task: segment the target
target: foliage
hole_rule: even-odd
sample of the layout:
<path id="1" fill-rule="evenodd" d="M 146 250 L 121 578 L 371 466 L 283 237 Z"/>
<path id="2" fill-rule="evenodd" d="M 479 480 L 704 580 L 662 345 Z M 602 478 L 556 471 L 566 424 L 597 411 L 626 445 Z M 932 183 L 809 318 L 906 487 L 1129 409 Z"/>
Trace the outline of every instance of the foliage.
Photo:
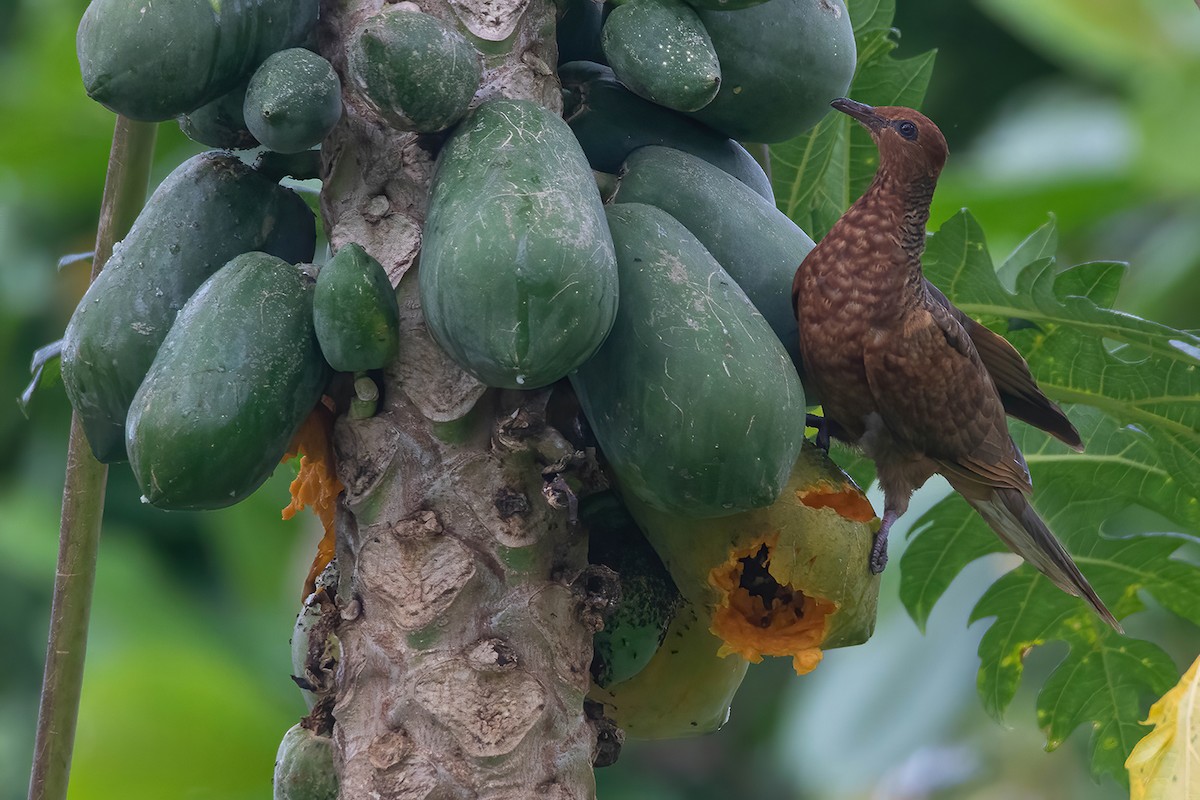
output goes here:
<path id="1" fill-rule="evenodd" d="M 1142 533 L 1116 540 L 1096 535 L 1107 519 L 1134 506 L 1158 512 L 1178 535 L 1200 531 L 1200 337 L 1112 309 L 1126 267 L 1116 263 L 1089 263 L 1058 271 L 1054 261 L 1057 239 L 1052 222 L 1032 234 L 996 271 L 980 227 L 964 210 L 946 222 L 929 243 L 924 262 L 927 276 L 964 311 L 993 325 L 1021 350 L 1046 392 L 1058 402 L 1086 404 L 1069 409 L 1087 444 L 1087 453 L 1075 455 L 1040 432 L 1014 423 L 1014 436 L 1026 454 L 1036 487 L 1034 502 L 1119 618 L 1142 610 L 1141 589 L 1174 612 L 1200 625 L 1200 570 L 1173 557 L 1186 538 Z M 1146 729 L 1141 723 L 1145 695 L 1165 692 L 1179 676 L 1172 659 L 1155 643 L 1123 637 L 1105 627 L 1081 602 L 1065 594 L 1026 564 L 989 587 L 970 619 L 995 618 L 979 646 L 978 692 L 986 710 L 998 718 L 1013 700 L 1028 652 L 1056 638 L 1070 644 L 1070 653 L 1046 681 L 1038 697 L 1038 719 L 1051 750 L 1084 721 L 1094 725 L 1091 749 L 1093 775 L 1108 773 L 1125 783 L 1124 760 Z M 772 165 L 779 207 L 818 239 L 866 187 L 878 162 L 870 136 L 848 117 L 830 114 L 813 132 L 772 149 Z M 967 563 L 1006 548 L 961 498 L 954 494 L 940 502 L 913 524 L 912 540 L 901 561 L 901 599 L 922 629 L 933 606 Z M 894 5 L 887 0 L 850 2 L 861 57 L 850 96 L 873 105 L 919 105 L 930 76 L 932 53 L 898 61 L 890 55 L 896 44 L 890 25 Z M 871 475 L 860 461 L 850 463 L 857 477 Z"/>
<path id="2" fill-rule="evenodd" d="M 1052 210 L 1059 215 L 1064 250 L 1074 258 L 1089 260 L 1117 255 L 1135 264 L 1134 278 L 1121 289 L 1124 304 L 1181 327 L 1192 327 L 1200 291 L 1193 277 L 1200 262 L 1200 235 L 1195 224 L 1200 164 L 1194 157 L 1194 131 L 1200 120 L 1200 106 L 1190 101 L 1200 72 L 1200 14 L 1193 3 L 1164 0 L 984 0 L 975 4 L 1033 54 L 1064 70 L 1018 90 L 1010 102 L 994 106 L 981 115 L 989 126 L 971 153 L 960 153 L 947 170 L 934 205 L 933 219 L 942 219 L 968 204 L 995 244 L 1008 249 Z"/>
<path id="3" fill-rule="evenodd" d="M 981 231 L 966 211 L 944 224 L 930 242 L 925 260 L 927 276 L 969 314 L 987 319 L 1014 320 L 997 326 L 1024 353 L 1040 383 L 1054 399 L 1089 404 L 1070 409 L 1088 449 L 1076 455 L 1033 428 L 1013 424 L 1017 440 L 1028 458 L 1036 489 L 1033 502 L 1074 555 L 1100 594 L 1121 618 L 1144 608 L 1138 592 L 1144 590 L 1164 607 L 1200 625 L 1200 570 L 1173 557 L 1186 538 L 1141 533 L 1114 540 L 1098 535 L 1108 519 L 1134 505 L 1159 513 L 1176 533 L 1200 532 L 1200 492 L 1196 483 L 1200 442 L 1194 415 L 1200 410 L 1200 343 L 1194 336 L 1111 310 L 1123 267 L 1097 262 L 1057 271 L 1053 259 L 1054 233 L 1049 225 L 1035 233 L 1002 267 L 1016 278 L 1016 294 L 1004 290 L 988 255 Z M 999 717 L 1013 699 L 1028 649 L 1055 639 L 1067 641 L 1072 650 L 1046 681 L 1038 698 L 1038 720 L 1052 749 L 1082 722 L 1093 722 L 1093 772 L 1124 780 L 1123 762 L 1145 731 L 1142 697 L 1161 694 L 1175 682 L 1179 671 L 1157 644 L 1119 636 L 1104 626 L 1082 603 L 1062 593 L 1027 564 L 1004 576 L 984 594 L 971 619 L 996 618 L 980 643 L 979 695 L 989 713 Z M 956 495 L 941 502 L 915 523 L 910 545 L 901 562 L 901 596 L 917 624 L 923 625 L 933 604 L 966 563 L 1004 546 Z"/>

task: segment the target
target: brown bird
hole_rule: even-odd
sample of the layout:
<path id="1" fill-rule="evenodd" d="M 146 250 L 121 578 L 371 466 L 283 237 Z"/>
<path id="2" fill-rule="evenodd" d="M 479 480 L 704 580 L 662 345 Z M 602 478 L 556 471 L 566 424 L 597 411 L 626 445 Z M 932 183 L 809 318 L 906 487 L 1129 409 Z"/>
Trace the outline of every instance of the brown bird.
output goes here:
<path id="1" fill-rule="evenodd" d="M 1068 593 L 1083 597 L 1115 630 L 1122 630 L 1071 558 L 1026 500 L 1033 489 L 1026 462 L 1008 432 L 1006 413 L 1042 429 L 1077 450 L 1083 450 L 1079 434 L 1064 414 L 1039 388 L 1022 356 L 1004 339 L 965 315 L 923 276 L 921 262 L 932 195 L 949 151 L 938 127 L 917 111 L 901 107 L 872 107 L 841 97 L 831 105 L 857 120 L 870 132 L 881 158 L 873 183 L 799 265 L 792 289 L 806 380 L 821 398 L 824 412 L 818 441 L 827 448 L 830 435 L 857 446 L 874 461 L 885 498 L 885 512 L 873 546 L 869 568 L 877 574 L 885 567 L 888 530 L 906 510 L 912 493 L 939 472 L 984 519 L 1004 543 Z"/>

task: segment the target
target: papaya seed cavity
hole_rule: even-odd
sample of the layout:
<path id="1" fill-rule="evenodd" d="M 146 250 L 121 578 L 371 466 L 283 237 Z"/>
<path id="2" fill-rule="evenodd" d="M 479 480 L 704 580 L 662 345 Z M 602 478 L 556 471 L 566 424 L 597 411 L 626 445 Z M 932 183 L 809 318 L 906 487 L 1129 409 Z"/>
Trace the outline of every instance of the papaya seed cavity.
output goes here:
<path id="1" fill-rule="evenodd" d="M 827 618 L 838 608 L 834 602 L 807 594 L 771 571 L 771 555 L 778 542 L 778 534 L 756 542 L 745 548 L 731 551 L 728 559 L 710 572 L 709 583 L 720 592 L 721 599 L 713 613 L 711 631 L 724 642 L 718 654 L 724 656 L 736 654 L 753 663 L 759 663 L 764 656 L 792 656 L 794 669 L 799 674 L 805 674 L 815 668 L 822 658 L 821 645 L 828 629 Z"/>

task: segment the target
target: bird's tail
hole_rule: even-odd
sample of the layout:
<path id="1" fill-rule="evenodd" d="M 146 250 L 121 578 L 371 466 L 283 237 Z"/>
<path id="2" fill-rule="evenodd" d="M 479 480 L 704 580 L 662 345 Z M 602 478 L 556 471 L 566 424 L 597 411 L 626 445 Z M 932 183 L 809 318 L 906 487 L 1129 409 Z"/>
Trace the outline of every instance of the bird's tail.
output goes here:
<path id="1" fill-rule="evenodd" d="M 1023 493 L 1013 489 L 995 488 L 983 499 L 966 498 L 1008 547 L 1045 575 L 1062 590 L 1072 595 L 1084 598 L 1102 619 L 1117 631 L 1123 633 L 1122 627 L 1100 599 L 1070 556 L 1029 503 Z"/>

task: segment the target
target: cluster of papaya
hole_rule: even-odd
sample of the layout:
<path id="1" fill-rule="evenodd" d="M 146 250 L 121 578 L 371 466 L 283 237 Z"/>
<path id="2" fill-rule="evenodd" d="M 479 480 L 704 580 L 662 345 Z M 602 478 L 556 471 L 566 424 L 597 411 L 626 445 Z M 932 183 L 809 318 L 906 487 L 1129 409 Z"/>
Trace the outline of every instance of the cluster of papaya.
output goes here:
<path id="1" fill-rule="evenodd" d="M 315 220 L 304 200 L 229 153 L 210 151 L 187 160 L 162 182 L 75 311 L 64 334 L 62 357 L 63 382 L 96 458 L 107 463 L 129 459 L 146 501 L 164 509 L 211 509 L 232 505 L 250 494 L 270 476 L 300 426 L 319 401 L 332 372 L 380 369 L 395 353 L 399 311 L 384 269 L 355 244 L 344 247 L 318 271 L 314 265 Z"/>
<path id="2" fill-rule="evenodd" d="M 252 493 L 271 474 L 304 421 L 320 400 L 333 372 L 363 372 L 383 367 L 396 352 L 399 311 L 394 292 L 384 269 L 358 245 L 347 245 L 321 267 L 315 266 L 316 223 L 308 204 L 295 192 L 227 150 L 213 150 L 187 160 L 162 181 L 73 314 L 63 339 L 62 368 L 65 387 L 95 456 L 105 464 L 129 459 L 146 501 L 164 509 L 210 509 L 232 505 Z M 185 133 L 204 144 L 230 149 L 259 146 L 281 153 L 302 152 L 320 144 L 342 115 L 341 82 L 330 63 L 301 45 L 313 37 L 319 3 L 270 0 L 229 4 L 217 15 L 209 3 L 174 3 L 151 6 L 96 0 L 85 10 L 76 43 L 85 86 L 92 97 L 128 117 L 144 120 L 178 119 Z"/>
<path id="3" fill-rule="evenodd" d="M 617 269 L 617 311 L 598 348 L 565 372 L 614 480 L 615 492 L 583 499 L 580 518 L 590 532 L 591 558 L 621 575 L 623 601 L 595 639 L 592 695 L 630 737 L 667 738 L 711 731 L 723 724 L 748 665 L 767 655 L 790 656 L 798 674 L 815 668 L 824 649 L 863 642 L 873 631 L 878 583 L 864 565 L 877 519 L 862 493 L 825 455 L 803 443 L 805 398 L 798 376 L 797 331 L 789 291 L 796 266 L 814 245 L 808 235 L 777 209 L 768 176 L 739 140 L 760 143 L 789 139 L 812 126 L 847 88 L 856 62 L 852 30 L 842 3 L 819 0 L 769 0 L 763 3 L 710 0 L 633 0 L 613 6 L 581 0 L 567 4 L 559 31 L 565 119 L 605 194 L 605 212 Z"/>
<path id="4" fill-rule="evenodd" d="M 130 4 L 121 0 L 92 0 L 79 29 L 78 50 L 86 88 L 93 98 L 136 120 L 178 119 L 187 135 L 214 147 L 303 152 L 320 144 L 343 114 L 342 94 L 396 130 L 441 134 L 417 271 L 422 309 L 432 336 L 461 367 L 488 387 L 534 389 L 555 384 L 574 395 L 614 480 L 615 493 L 585 499 L 581 517 L 592 534 L 593 558 L 622 574 L 625 603 L 596 640 L 595 697 L 631 735 L 675 736 L 715 729 L 751 660 L 789 654 L 800 673 L 815 667 L 823 648 L 863 641 L 873 628 L 877 579 L 866 570 L 874 515 L 858 489 L 821 454 L 804 448 L 805 395 L 795 370 L 797 329 L 789 298 L 792 275 L 813 241 L 775 206 L 769 178 L 739 140 L 763 143 L 788 139 L 813 125 L 849 84 L 856 58 L 850 19 L 841 0 L 635 0 L 615 5 L 567 0 L 559 29 L 564 116 L 524 100 L 477 96 L 485 60 L 469 32 L 406 4 L 388 5 L 348 33 L 345 63 L 337 70 L 311 50 L 318 0 Z M 148 502 L 166 508 L 215 508 L 239 501 L 267 479 L 333 373 L 378 370 L 397 352 L 397 300 L 383 268 L 360 248 L 348 245 L 317 269 L 313 215 L 298 195 L 230 153 L 212 151 L 188 160 L 164 181 L 75 312 L 63 342 L 63 379 L 98 459 L 129 459 Z"/>

